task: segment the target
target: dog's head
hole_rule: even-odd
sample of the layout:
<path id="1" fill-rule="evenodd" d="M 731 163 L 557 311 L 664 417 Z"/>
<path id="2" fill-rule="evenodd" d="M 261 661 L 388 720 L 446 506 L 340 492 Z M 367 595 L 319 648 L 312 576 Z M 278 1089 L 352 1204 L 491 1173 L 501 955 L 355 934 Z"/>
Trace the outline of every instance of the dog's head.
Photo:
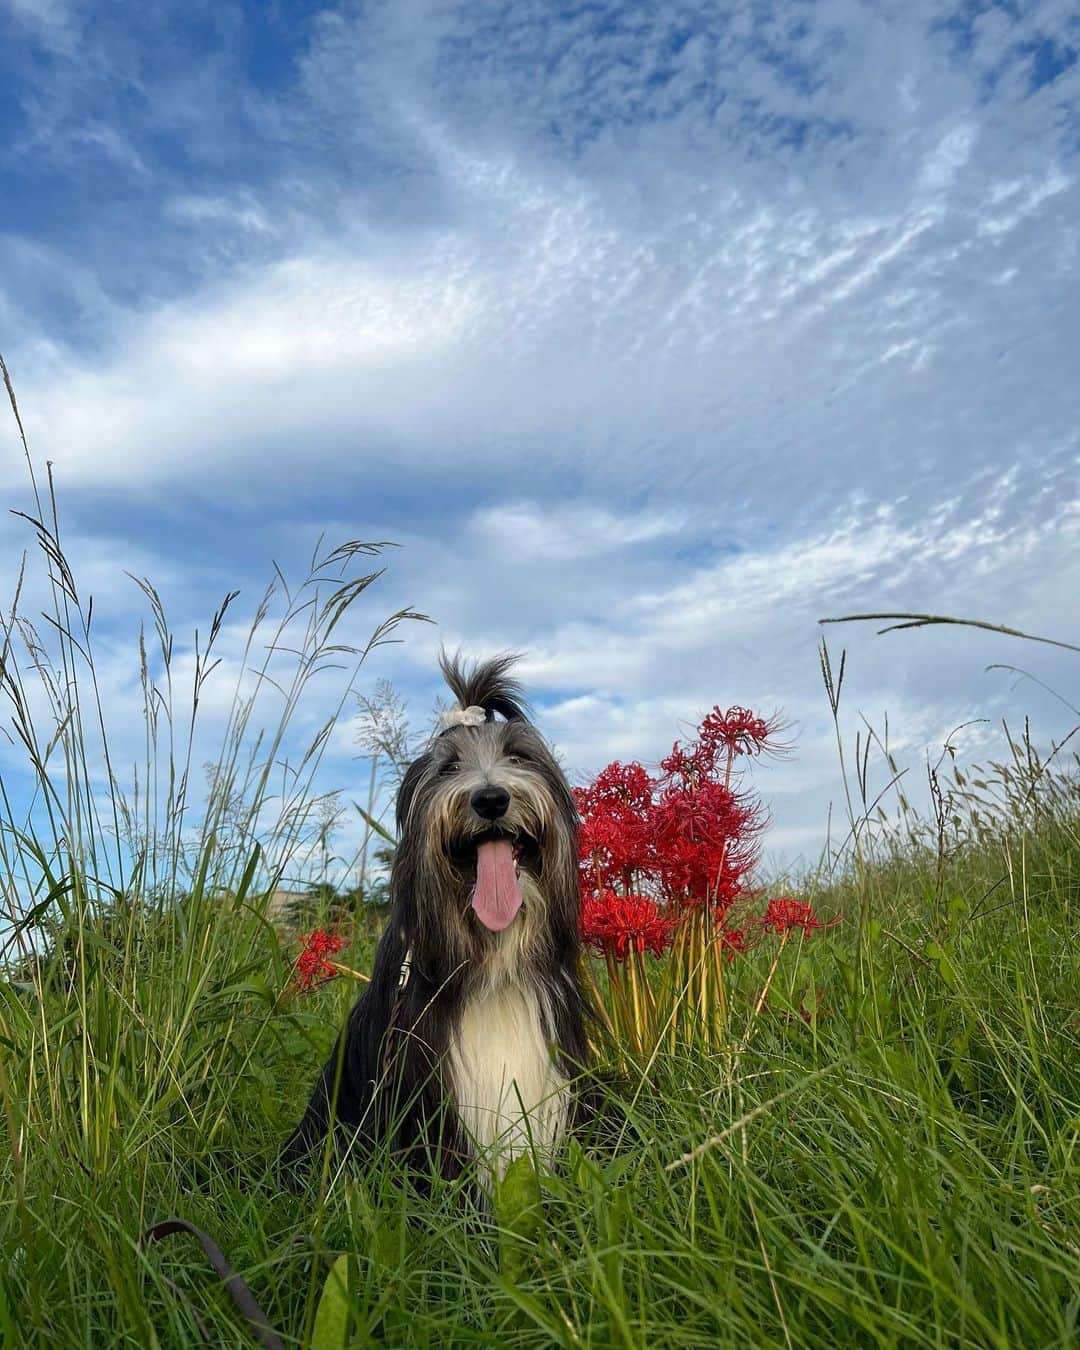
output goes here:
<path id="1" fill-rule="evenodd" d="M 440 666 L 458 705 L 442 715 L 442 727 L 406 773 L 398 796 L 399 863 L 416 895 L 416 918 L 421 927 L 454 925 L 456 932 L 445 935 L 482 943 L 509 929 L 523 940 L 555 925 L 576 925 L 576 810 L 567 781 L 547 744 L 528 718 L 520 685 L 509 675 L 515 658 L 505 656 L 469 667 L 444 654 Z"/>

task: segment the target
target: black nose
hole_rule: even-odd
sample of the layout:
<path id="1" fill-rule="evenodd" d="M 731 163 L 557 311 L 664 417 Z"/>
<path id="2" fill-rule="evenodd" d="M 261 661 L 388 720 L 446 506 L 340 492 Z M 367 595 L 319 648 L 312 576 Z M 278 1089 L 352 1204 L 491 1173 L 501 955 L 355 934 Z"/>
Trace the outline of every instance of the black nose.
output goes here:
<path id="1" fill-rule="evenodd" d="M 471 798 L 471 805 L 478 815 L 486 819 L 494 821 L 504 815 L 510 806 L 510 794 L 505 788 L 491 784 L 487 784 L 476 791 Z"/>

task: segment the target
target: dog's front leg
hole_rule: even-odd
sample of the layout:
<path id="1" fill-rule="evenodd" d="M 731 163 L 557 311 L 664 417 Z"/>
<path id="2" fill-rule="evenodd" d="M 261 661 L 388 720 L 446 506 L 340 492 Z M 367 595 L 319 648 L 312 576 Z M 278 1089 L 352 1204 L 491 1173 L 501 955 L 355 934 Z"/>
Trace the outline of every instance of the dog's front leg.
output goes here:
<path id="1" fill-rule="evenodd" d="M 369 1148 L 373 1132 L 372 1113 L 376 1074 L 378 1043 L 375 1038 L 384 1001 L 369 986 L 352 1010 L 347 1023 L 317 1079 L 303 1117 L 280 1151 L 277 1164 L 279 1173 L 286 1184 L 296 1185 L 317 1157 L 332 1131 L 339 1153 L 363 1153 Z"/>
<path id="2" fill-rule="evenodd" d="M 330 1126 L 335 1098 L 335 1080 L 338 1076 L 339 1051 L 335 1050 L 319 1075 L 302 1118 L 280 1151 L 277 1162 L 278 1173 L 287 1184 L 299 1183 L 325 1141 Z"/>

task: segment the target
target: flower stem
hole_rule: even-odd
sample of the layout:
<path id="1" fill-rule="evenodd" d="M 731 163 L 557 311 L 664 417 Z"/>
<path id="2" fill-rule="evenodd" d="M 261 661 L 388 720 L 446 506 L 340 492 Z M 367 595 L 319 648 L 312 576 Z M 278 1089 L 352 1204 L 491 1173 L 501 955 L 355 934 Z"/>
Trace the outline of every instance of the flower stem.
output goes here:
<path id="1" fill-rule="evenodd" d="M 630 1034 L 632 1020 L 621 973 L 613 952 L 610 947 L 605 947 L 604 952 L 607 968 L 615 1015 L 625 1033 Z"/>
<path id="2" fill-rule="evenodd" d="M 336 973 L 347 975 L 352 978 L 364 983 L 370 983 L 371 977 L 335 961 L 327 961 L 326 964 L 332 968 Z"/>
<path id="3" fill-rule="evenodd" d="M 782 935 L 779 948 L 770 968 L 765 984 L 757 1001 L 753 1014 L 753 1019 L 757 1018 L 763 1007 L 777 969 L 784 948 L 791 933 L 786 930 Z"/>

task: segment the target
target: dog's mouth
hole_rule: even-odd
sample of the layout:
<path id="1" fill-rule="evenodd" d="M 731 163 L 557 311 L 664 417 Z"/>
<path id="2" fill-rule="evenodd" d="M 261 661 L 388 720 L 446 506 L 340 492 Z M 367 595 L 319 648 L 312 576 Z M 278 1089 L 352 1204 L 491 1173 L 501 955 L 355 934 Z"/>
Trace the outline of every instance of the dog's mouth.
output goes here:
<path id="1" fill-rule="evenodd" d="M 501 932 L 511 925 L 522 905 L 519 875 L 521 867 L 534 863 L 539 854 L 537 842 L 525 834 L 513 834 L 492 830 L 463 841 L 453 850 L 454 861 L 467 873 L 472 870 L 474 879 L 471 904 L 480 922 L 492 932 Z"/>

